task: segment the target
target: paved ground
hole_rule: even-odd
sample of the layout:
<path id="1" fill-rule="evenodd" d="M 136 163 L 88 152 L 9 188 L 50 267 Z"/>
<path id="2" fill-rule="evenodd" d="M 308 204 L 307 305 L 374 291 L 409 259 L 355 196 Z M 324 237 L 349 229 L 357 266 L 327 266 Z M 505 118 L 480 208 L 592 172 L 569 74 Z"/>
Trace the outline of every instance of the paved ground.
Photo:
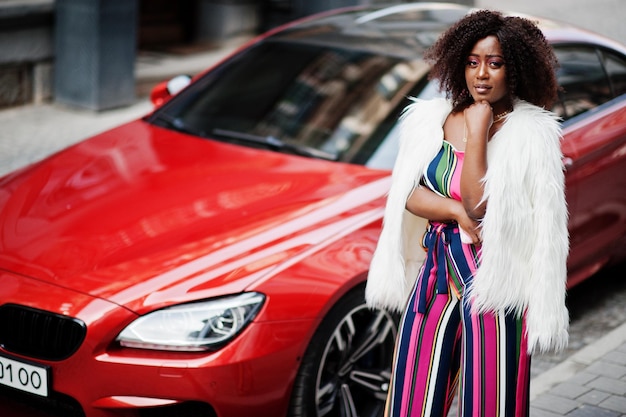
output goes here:
<path id="1" fill-rule="evenodd" d="M 531 417 L 622 417 L 626 416 L 626 325 L 625 323 L 608 334 L 568 357 L 562 362 L 531 380 Z"/>
<path id="2" fill-rule="evenodd" d="M 626 323 L 615 328 L 607 334 L 557 362 L 543 360 L 539 355 L 533 363 L 533 376 L 531 384 L 531 417 L 626 417 Z M 84 138 L 121 123 L 135 119 L 150 111 L 151 106 L 147 98 L 139 98 L 135 104 L 126 108 L 97 113 L 92 111 L 72 109 L 54 105 L 27 106 L 0 111 L 0 175 L 40 159 L 51 153 L 66 147 Z M 138 86 L 145 86 L 178 73 L 194 74 L 224 56 L 235 44 L 225 49 L 202 52 L 186 57 L 151 54 L 139 56 L 137 66 Z M 535 363 L 541 364 L 542 368 L 538 370 Z"/>

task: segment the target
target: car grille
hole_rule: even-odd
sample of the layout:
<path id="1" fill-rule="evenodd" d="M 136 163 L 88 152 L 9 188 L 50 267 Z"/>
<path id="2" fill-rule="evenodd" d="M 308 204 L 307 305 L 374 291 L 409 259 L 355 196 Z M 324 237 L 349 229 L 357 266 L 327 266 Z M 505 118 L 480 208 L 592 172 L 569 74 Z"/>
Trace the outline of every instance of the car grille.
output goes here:
<path id="1" fill-rule="evenodd" d="M 86 332 L 86 327 L 83 322 L 77 319 L 24 306 L 9 304 L 0 306 L 0 344 L 6 351 L 34 358 L 55 361 L 64 359 L 72 355 L 80 346 L 84 339 Z"/>

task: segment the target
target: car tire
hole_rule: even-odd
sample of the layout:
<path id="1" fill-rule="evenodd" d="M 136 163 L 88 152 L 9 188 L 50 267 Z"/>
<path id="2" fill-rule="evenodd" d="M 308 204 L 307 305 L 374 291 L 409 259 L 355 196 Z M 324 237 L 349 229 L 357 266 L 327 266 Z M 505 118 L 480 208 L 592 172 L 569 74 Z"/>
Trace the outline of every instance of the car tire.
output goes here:
<path id="1" fill-rule="evenodd" d="M 346 295 L 333 307 L 321 323 L 308 346 L 294 383 L 289 410 L 289 417 L 377 417 L 383 415 L 391 371 L 391 367 L 398 325 L 398 318 L 386 311 L 370 308 L 365 304 L 363 287 L 359 287 Z"/>

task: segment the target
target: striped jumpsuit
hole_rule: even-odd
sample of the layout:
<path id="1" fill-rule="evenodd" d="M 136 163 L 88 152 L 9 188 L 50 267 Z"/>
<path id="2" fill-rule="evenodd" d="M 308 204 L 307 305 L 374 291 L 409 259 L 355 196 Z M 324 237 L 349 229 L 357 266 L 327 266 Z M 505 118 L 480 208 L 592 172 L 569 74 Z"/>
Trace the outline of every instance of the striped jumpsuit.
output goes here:
<path id="1" fill-rule="evenodd" d="M 527 417 L 529 412 L 528 396 L 529 392 L 530 365 L 523 319 L 511 314 L 472 314 L 464 289 L 470 282 L 480 260 L 480 246 L 462 243 L 457 223 L 430 222 L 423 239 L 423 246 L 428 252 L 402 317 L 396 347 L 391 385 L 387 402 L 385 417 L 446 417 L 458 392 L 458 417 Z M 422 180 L 422 185 L 443 196 L 460 200 L 460 177 L 464 154 L 445 141 L 440 152 L 430 164 Z"/>

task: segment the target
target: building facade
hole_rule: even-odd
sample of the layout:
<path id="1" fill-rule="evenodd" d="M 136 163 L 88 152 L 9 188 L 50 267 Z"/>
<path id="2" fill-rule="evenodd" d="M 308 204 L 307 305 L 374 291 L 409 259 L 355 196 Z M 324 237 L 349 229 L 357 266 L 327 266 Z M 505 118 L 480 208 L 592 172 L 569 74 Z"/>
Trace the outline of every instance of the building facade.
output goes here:
<path id="1" fill-rule="evenodd" d="M 362 0 L 72 0 L 0 0 L 0 108 L 53 100 L 69 105 L 99 110 L 127 105 L 134 97 L 134 78 L 133 67 L 137 50 L 166 50 L 170 48 L 186 49 L 218 47 L 221 42 L 237 36 L 256 34 L 291 20 L 329 9 L 358 5 L 404 3 L 408 1 Z M 457 3 L 473 4 L 473 0 L 456 0 Z"/>

